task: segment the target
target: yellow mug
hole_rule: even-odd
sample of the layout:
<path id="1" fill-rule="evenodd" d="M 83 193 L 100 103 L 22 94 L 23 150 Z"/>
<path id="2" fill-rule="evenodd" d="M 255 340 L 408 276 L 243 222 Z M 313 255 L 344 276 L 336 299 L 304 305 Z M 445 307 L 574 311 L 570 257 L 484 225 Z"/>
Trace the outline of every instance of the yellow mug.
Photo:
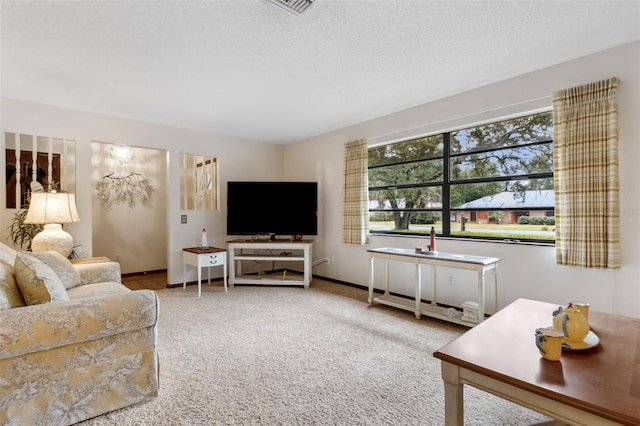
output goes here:
<path id="1" fill-rule="evenodd" d="M 545 327 L 536 329 L 535 336 L 535 342 L 541 356 L 545 359 L 552 361 L 557 361 L 560 359 L 562 351 L 562 342 L 564 335 L 563 333 L 551 327 Z"/>

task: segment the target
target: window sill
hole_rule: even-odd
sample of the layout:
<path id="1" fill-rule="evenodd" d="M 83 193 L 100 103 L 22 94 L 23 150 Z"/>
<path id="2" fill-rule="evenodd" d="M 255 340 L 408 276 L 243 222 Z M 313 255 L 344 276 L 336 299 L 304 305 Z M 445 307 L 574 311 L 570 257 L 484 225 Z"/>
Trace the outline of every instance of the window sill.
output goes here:
<path id="1" fill-rule="evenodd" d="M 472 238 L 467 237 L 437 236 L 437 240 L 458 241 L 462 241 L 480 243 L 494 243 L 499 244 L 522 245 L 549 247 L 555 247 L 555 242 L 547 241 L 524 240 L 512 239 L 504 239 Z M 428 240 L 429 236 L 412 234 L 389 233 L 381 232 L 371 232 L 370 235 L 379 237 L 406 238 L 419 239 L 424 241 Z"/>

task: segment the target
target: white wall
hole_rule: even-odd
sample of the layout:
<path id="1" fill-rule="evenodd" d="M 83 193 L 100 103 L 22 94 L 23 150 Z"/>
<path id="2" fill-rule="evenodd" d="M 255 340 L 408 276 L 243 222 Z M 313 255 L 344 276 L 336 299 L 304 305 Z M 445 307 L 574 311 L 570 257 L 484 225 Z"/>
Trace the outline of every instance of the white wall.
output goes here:
<path id="1" fill-rule="evenodd" d="M 122 274 L 160 270 L 167 268 L 167 233 L 157 231 L 167 229 L 167 193 L 166 189 L 167 171 L 166 150 L 131 147 L 134 156 L 126 163 L 120 164 L 110 156 L 110 149 L 116 145 L 110 143 L 92 142 L 92 188 L 96 188 L 107 174 L 122 177 L 134 172 L 145 178 L 153 189 L 152 199 L 144 205 L 136 196 L 133 208 L 126 204 L 119 204 L 107 209 L 98 197 L 97 191 L 93 190 L 92 205 L 92 249 L 94 256 L 105 256 L 120 262 Z M 127 141 L 120 141 L 123 145 L 128 145 Z"/>
<path id="2" fill-rule="evenodd" d="M 640 42 L 629 44 L 455 96 L 339 130 L 288 146 L 285 150 L 286 179 L 318 180 L 320 192 L 319 235 L 314 246 L 314 259 L 335 255 L 335 261 L 332 265 L 322 264 L 314 269 L 314 274 L 367 286 L 368 278 L 367 249 L 388 246 L 410 248 L 427 243 L 413 237 L 372 236 L 370 244 L 363 247 L 341 244 L 342 177 L 344 146 L 346 142 L 365 137 L 373 144 L 424 134 L 434 133 L 511 115 L 551 107 L 553 91 L 559 90 L 615 76 L 622 80 L 619 93 L 620 151 L 621 246 L 624 265 L 618 270 L 583 269 L 556 265 L 554 247 L 516 245 L 443 239 L 437 244 L 440 251 L 499 257 L 498 309 L 521 297 L 561 304 L 572 298 L 587 300 L 592 303 L 592 309 L 640 317 L 640 198 L 636 183 L 640 181 L 640 126 Z M 437 287 L 443 302 L 459 305 L 466 300 L 475 300 L 476 276 L 442 269 L 439 279 L 446 283 Z M 394 265 L 392 275 L 396 278 L 394 290 L 409 295 L 413 293 L 411 268 Z M 422 288 L 429 288 L 428 273 Z M 376 287 L 382 288 L 382 279 L 376 279 Z M 449 274 L 453 274 L 454 284 L 449 286 Z M 422 297 L 429 298 L 430 292 L 426 289 Z"/>
<path id="3" fill-rule="evenodd" d="M 440 239 L 438 250 L 500 257 L 499 276 L 499 309 L 520 296 L 561 304 L 573 297 L 592 302 L 593 309 L 640 317 L 640 198 L 636 186 L 640 178 L 640 133 L 638 122 L 640 115 L 640 43 L 636 42 L 445 99 L 342 129 L 285 147 L 160 125 L 9 99 L 1 98 L 0 128 L 4 131 L 72 139 L 77 140 L 77 201 L 81 222 L 67 225 L 66 229 L 91 253 L 92 235 L 92 200 L 95 190 L 92 180 L 91 141 L 106 141 L 167 151 L 167 170 L 166 195 L 167 229 L 156 229 L 167 236 L 167 263 L 170 284 L 182 282 L 181 248 L 199 244 L 200 228 L 207 227 L 210 245 L 226 246 L 226 181 L 231 180 L 316 180 L 319 184 L 319 233 L 314 246 L 314 259 L 335 255 L 334 264 L 320 264 L 313 272 L 323 276 L 363 285 L 367 285 L 368 275 L 366 249 L 375 247 L 390 246 L 413 248 L 420 240 L 415 238 L 374 236 L 369 246 L 353 246 L 340 243 L 344 143 L 367 136 L 372 144 L 428 133 L 437 132 L 551 106 L 551 96 L 554 91 L 614 76 L 620 77 L 620 140 L 621 218 L 623 267 L 618 270 L 595 270 L 556 266 L 554 248 Z M 182 212 L 179 206 L 179 172 L 178 161 L 180 152 L 215 156 L 220 158 L 221 212 L 194 211 Z M 453 272 L 455 285 L 438 288 L 444 302 L 455 304 L 474 298 L 476 278 Z M 411 294 L 412 273 L 402 268 L 394 268 L 398 291 Z M 0 208 L 0 231 L 3 241 L 7 241 L 7 227 L 14 211 Z M 180 224 L 181 213 L 188 213 L 188 224 Z M 195 271 L 190 269 L 186 279 L 195 280 Z M 1 147 L 0 162 L 4 165 L 4 146 Z M 443 271 L 447 282 L 450 271 Z M 5 193 L 1 188 L 0 199 L 4 199 Z"/>
<path id="4" fill-rule="evenodd" d="M 167 181 L 158 185 L 158 191 L 165 191 L 168 202 L 164 207 L 167 219 L 167 228 L 154 231 L 167 237 L 167 252 L 165 258 L 169 274 L 169 284 L 182 283 L 182 248 L 199 245 L 202 227 L 207 228 L 210 245 L 226 247 L 226 181 L 231 180 L 279 180 L 283 178 L 283 147 L 279 145 L 262 143 L 178 128 L 16 100 L 1 98 L 0 127 L 3 132 L 16 132 L 72 139 L 77 141 L 76 166 L 78 180 L 75 193 L 81 222 L 65 225 L 65 229 L 83 246 L 87 255 L 92 255 L 92 200 L 95 195 L 95 186 L 91 178 L 93 171 L 91 141 L 105 141 L 167 151 Z M 179 156 L 180 152 L 218 157 L 220 166 L 221 198 L 221 210 L 216 212 L 196 211 L 181 211 L 179 200 Z M 15 210 L 6 210 L 3 203 L 0 209 L 0 229 L 2 241 L 8 243 L 6 229 Z M 194 281 L 196 277 L 195 268 L 189 268 L 186 279 Z M 188 215 L 188 224 L 181 224 L 179 216 L 184 213 Z M 4 138 L 2 138 L 0 163 L 4 165 Z M 212 270 L 212 277 L 221 276 L 222 272 Z M 1 188 L 0 199 L 4 199 L 6 188 Z M 142 241 L 132 241 L 137 247 Z"/>

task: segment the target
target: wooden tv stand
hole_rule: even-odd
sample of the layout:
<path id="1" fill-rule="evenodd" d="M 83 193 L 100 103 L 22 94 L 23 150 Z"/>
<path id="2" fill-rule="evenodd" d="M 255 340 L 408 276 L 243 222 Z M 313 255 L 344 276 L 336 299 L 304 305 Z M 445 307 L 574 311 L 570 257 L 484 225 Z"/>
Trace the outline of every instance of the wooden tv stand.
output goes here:
<path id="1" fill-rule="evenodd" d="M 265 240 L 237 239 L 228 241 L 228 252 L 229 284 L 232 289 L 236 284 L 271 285 L 302 285 L 308 289 L 311 279 L 312 240 Z M 304 263 L 304 271 L 302 279 L 297 275 L 287 276 L 285 270 L 279 277 L 258 275 L 242 275 L 242 260 L 247 261 L 298 261 Z M 263 250 L 263 253 L 244 253 L 242 249 Z M 284 254 L 288 249 L 296 252 L 288 252 Z"/>

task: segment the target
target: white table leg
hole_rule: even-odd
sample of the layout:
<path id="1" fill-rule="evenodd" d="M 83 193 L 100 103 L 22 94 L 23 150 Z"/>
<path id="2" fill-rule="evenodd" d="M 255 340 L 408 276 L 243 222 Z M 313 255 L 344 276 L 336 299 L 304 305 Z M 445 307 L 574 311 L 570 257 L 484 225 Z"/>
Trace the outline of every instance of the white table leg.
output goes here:
<path id="1" fill-rule="evenodd" d="M 384 295 L 387 296 L 390 294 L 390 290 L 389 273 L 389 261 L 387 260 L 385 260 L 385 282 L 386 288 L 385 286 L 385 291 Z"/>
<path id="2" fill-rule="evenodd" d="M 197 267 L 198 271 L 198 283 L 197 281 L 198 287 L 198 297 L 201 297 L 201 267 L 199 266 Z"/>
<path id="3" fill-rule="evenodd" d="M 227 256 L 229 272 L 229 284 L 232 289 L 234 287 L 235 273 L 235 262 L 234 255 L 235 249 L 230 247 L 228 251 Z M 226 261 L 225 264 L 227 263 Z"/>
<path id="4" fill-rule="evenodd" d="M 484 321 L 485 315 L 485 272 L 484 267 L 482 271 L 478 273 L 478 323 Z"/>
<path id="5" fill-rule="evenodd" d="M 370 266 L 369 271 L 369 279 L 368 298 L 368 302 L 369 306 L 372 306 L 373 302 L 373 297 L 374 275 L 374 257 L 370 256 L 369 259 Z"/>
<path id="6" fill-rule="evenodd" d="M 420 304 L 421 302 L 421 273 L 420 264 L 416 262 L 415 279 L 415 315 L 417 319 L 421 318 Z"/>
<path id="7" fill-rule="evenodd" d="M 459 367 L 444 361 L 441 361 L 441 370 L 444 383 L 445 399 L 445 426 L 463 426 L 464 422 L 464 408 L 463 404 L 464 400 L 463 395 L 463 385 L 460 381 L 459 376 Z"/>
<path id="8" fill-rule="evenodd" d="M 224 291 L 227 292 L 227 262 L 226 253 L 223 258 L 224 259 L 223 266 L 223 277 L 224 287 Z"/>
<path id="9" fill-rule="evenodd" d="M 304 254 L 304 259 L 303 263 L 304 267 L 304 271 L 303 282 L 304 288 L 308 288 L 310 284 L 311 278 L 311 253 L 310 246 L 305 246 L 303 250 Z"/>
<path id="10" fill-rule="evenodd" d="M 432 298 L 431 305 L 436 306 L 437 306 L 437 297 L 436 276 L 436 267 L 435 265 L 431 265 L 431 269 L 432 289 Z"/>
<path id="11" fill-rule="evenodd" d="M 183 258 L 183 290 L 186 289 L 186 263 Z"/>
<path id="12" fill-rule="evenodd" d="M 492 315 L 493 313 L 494 315 L 497 311 L 497 296 L 498 298 L 497 292 L 498 280 L 497 269 L 498 267 L 496 263 L 493 270 L 494 278 L 493 307 Z"/>

